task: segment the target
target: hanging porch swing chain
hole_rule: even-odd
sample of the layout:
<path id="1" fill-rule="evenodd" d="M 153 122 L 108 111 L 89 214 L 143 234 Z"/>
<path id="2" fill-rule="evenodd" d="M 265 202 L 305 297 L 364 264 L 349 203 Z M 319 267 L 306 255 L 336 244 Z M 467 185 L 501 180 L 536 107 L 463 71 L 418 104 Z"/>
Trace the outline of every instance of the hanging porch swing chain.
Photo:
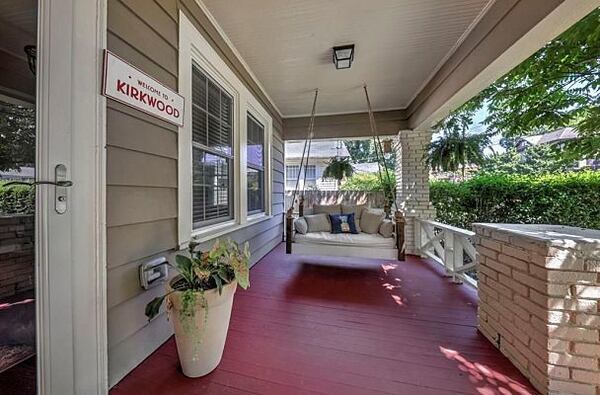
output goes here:
<path id="1" fill-rule="evenodd" d="M 381 170 L 382 164 L 385 172 L 387 185 L 391 187 L 391 180 L 388 168 L 386 164 L 381 142 L 377 130 L 376 123 L 371 104 L 366 83 L 363 85 L 368 109 L 370 127 L 375 146 L 376 159 L 378 163 L 378 175 L 388 201 L 393 200 L 397 212 L 398 208 L 396 199 L 392 196 L 392 192 L 391 188 L 385 186 Z"/>
<path id="2" fill-rule="evenodd" d="M 391 186 L 391 179 L 387 165 L 385 161 L 384 153 L 377 129 L 375 118 L 373 113 L 367 86 L 365 83 L 363 86 L 366 98 L 368 110 L 369 122 L 375 147 L 376 158 L 378 165 L 378 175 L 387 199 L 393 201 L 397 211 L 398 209 L 396 200 L 392 195 L 391 188 L 385 186 L 382 168 L 385 173 L 385 177 L 388 186 Z M 312 107 L 310 119 L 307 131 L 307 137 L 304 143 L 301 159 L 292 198 L 292 202 L 291 206 L 288 210 L 289 214 L 293 213 L 293 209 L 296 202 L 296 198 L 299 190 L 299 183 L 301 175 L 303 174 L 303 179 L 302 190 L 299 199 L 299 208 L 303 204 L 306 181 L 306 169 L 308 164 L 312 142 L 314 135 L 314 128 L 316 112 L 316 106 L 318 95 L 318 89 L 315 89 L 315 94 Z"/>
<path id="3" fill-rule="evenodd" d="M 314 125 L 316 110 L 316 106 L 318 95 L 318 87 L 315 92 L 309 124 L 307 132 L 307 139 L 305 140 L 302 155 L 292 199 L 291 207 L 288 210 L 290 215 L 293 211 L 294 205 L 296 201 L 296 196 L 298 191 L 300 176 L 302 174 L 302 170 L 304 167 L 304 179 L 302 187 L 302 194 L 299 199 L 304 199 L 304 193 L 306 178 L 306 168 L 310 154 L 311 145 L 314 132 Z"/>

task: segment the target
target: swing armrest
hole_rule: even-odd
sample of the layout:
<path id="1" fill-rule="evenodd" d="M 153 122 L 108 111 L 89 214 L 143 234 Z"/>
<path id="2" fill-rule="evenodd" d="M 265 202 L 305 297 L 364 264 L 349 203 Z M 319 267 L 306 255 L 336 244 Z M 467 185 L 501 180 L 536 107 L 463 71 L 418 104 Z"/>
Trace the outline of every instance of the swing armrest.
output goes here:
<path id="1" fill-rule="evenodd" d="M 286 217 L 285 218 L 285 234 L 286 250 L 286 254 L 291 254 L 292 252 L 292 245 L 294 237 L 294 224 L 295 218 L 291 213 L 287 213 Z"/>
<path id="2" fill-rule="evenodd" d="M 398 260 L 403 261 L 405 260 L 405 219 L 403 215 L 400 211 L 396 211 L 393 218 L 395 236 L 396 238 L 396 246 L 398 250 Z"/>

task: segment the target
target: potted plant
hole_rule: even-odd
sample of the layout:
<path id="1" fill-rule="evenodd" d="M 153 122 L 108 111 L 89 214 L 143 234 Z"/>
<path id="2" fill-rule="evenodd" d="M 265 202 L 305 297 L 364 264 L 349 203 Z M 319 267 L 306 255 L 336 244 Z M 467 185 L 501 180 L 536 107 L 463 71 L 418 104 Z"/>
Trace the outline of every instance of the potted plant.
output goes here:
<path id="1" fill-rule="evenodd" d="M 245 289 L 249 286 L 249 263 L 250 255 L 247 242 L 241 250 L 236 242 L 228 240 L 217 240 L 208 252 L 196 251 L 197 243 L 190 243 L 188 255 L 176 255 L 176 267 L 179 274 L 167 283 L 167 294 L 153 299 L 146 307 L 145 312 L 149 320 L 157 315 L 164 300 L 166 299 L 167 311 L 174 328 L 178 353 L 184 375 L 191 377 L 198 377 L 206 375 L 216 368 L 221 359 L 228 329 L 234 295 L 238 284 Z"/>
<path id="2" fill-rule="evenodd" d="M 336 180 L 338 188 L 339 189 L 341 182 L 345 176 L 347 178 L 353 176 L 354 170 L 350 162 L 350 158 L 341 158 L 336 156 L 336 157 L 330 159 L 327 166 L 324 170 L 322 174 L 323 178 L 332 178 Z"/>

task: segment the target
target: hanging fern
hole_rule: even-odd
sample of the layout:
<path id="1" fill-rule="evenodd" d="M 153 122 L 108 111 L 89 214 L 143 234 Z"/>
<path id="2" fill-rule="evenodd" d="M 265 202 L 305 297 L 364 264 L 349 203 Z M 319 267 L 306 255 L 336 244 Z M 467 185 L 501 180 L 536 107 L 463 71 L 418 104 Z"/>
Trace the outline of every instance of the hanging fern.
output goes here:
<path id="1" fill-rule="evenodd" d="M 323 173 L 323 178 L 331 178 L 336 179 L 339 187 L 343 179 L 351 177 L 354 173 L 354 170 L 350 162 L 350 158 L 346 157 L 346 158 L 333 157 L 329 162 Z"/>

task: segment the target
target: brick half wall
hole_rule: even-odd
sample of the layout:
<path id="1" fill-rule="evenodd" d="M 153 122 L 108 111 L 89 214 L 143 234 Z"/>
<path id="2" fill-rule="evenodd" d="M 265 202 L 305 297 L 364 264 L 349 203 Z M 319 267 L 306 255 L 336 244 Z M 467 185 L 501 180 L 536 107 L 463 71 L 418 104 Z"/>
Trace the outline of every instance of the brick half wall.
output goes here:
<path id="1" fill-rule="evenodd" d="M 600 395 L 600 231 L 549 225 L 526 225 L 474 224 L 475 242 L 478 255 L 478 273 L 479 305 L 478 318 L 479 330 L 511 360 L 541 393 L 548 394 L 567 394 Z"/>
<path id="2" fill-rule="evenodd" d="M 13 216 L 0 216 L 0 304 L 13 299 L 17 294 L 28 292 L 34 290 L 35 272 L 34 227 L 34 216 L 30 215 L 15 215 Z"/>

